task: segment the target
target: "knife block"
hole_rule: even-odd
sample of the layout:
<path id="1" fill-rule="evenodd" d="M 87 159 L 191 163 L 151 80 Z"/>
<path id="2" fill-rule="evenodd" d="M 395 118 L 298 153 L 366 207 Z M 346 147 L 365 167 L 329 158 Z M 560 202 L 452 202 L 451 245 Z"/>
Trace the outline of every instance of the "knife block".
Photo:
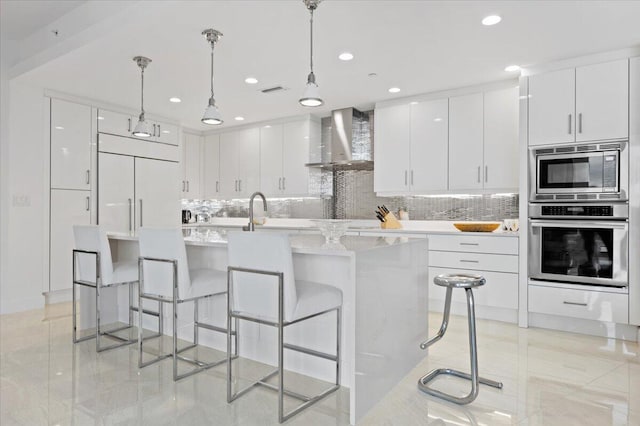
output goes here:
<path id="1" fill-rule="evenodd" d="M 392 212 L 390 212 L 384 216 L 385 222 L 381 222 L 381 228 L 384 229 L 401 229 L 402 227 L 401 223 L 400 223 Z"/>

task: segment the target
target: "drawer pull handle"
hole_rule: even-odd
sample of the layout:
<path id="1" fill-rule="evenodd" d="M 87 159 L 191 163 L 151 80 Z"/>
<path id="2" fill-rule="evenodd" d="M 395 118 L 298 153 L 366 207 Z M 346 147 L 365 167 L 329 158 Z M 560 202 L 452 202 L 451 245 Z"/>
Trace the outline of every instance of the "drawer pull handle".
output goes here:
<path id="1" fill-rule="evenodd" d="M 461 261 L 460 259 L 460 262 L 469 263 L 479 263 L 479 261 L 477 260 L 466 260 L 462 259 Z"/>
<path id="2" fill-rule="evenodd" d="M 462 242 L 458 244 L 461 244 L 459 245 L 466 246 L 479 246 L 479 243 L 468 243 Z"/>
<path id="3" fill-rule="evenodd" d="M 582 306 L 586 307 L 587 305 L 587 303 L 583 303 L 573 302 L 563 301 L 563 304 L 569 305 Z"/>

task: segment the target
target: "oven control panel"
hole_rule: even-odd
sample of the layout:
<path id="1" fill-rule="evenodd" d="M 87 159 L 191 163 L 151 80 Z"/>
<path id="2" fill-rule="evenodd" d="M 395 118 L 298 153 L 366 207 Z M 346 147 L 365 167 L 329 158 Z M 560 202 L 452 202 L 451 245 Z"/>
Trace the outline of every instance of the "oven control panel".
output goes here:
<path id="1" fill-rule="evenodd" d="M 613 210 L 612 206 L 578 206 L 556 205 L 546 205 L 542 207 L 542 216 L 594 216 L 613 217 Z"/>
<path id="2" fill-rule="evenodd" d="M 529 217 L 541 219 L 578 219 L 582 218 L 623 220 L 628 219 L 629 207 L 627 203 L 617 203 L 593 205 L 589 204 L 544 204 L 537 204 L 529 203 Z"/>

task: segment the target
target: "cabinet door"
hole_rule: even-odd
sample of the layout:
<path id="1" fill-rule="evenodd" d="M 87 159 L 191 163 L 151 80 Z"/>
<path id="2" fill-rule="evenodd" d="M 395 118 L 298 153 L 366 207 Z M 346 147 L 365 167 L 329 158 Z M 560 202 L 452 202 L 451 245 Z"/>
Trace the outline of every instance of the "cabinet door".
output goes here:
<path id="1" fill-rule="evenodd" d="M 585 141 L 624 138 L 628 138 L 628 110 L 629 92 L 628 83 L 629 79 L 627 59 L 576 68 L 576 141 Z"/>
<path id="2" fill-rule="evenodd" d="M 73 225 L 79 225 L 90 224 L 90 191 L 66 190 L 53 190 L 51 191 L 50 230 L 50 274 L 49 291 L 70 289 L 72 285 L 72 251 L 74 247 Z"/>
<path id="3" fill-rule="evenodd" d="M 311 134 L 311 127 L 309 121 L 298 121 L 284 124 L 283 153 L 283 179 L 282 186 L 285 195 L 293 195 L 300 196 L 309 194 L 309 168 L 304 165 L 309 162 L 309 150 Z"/>
<path id="4" fill-rule="evenodd" d="M 575 138 L 575 98 L 574 94 L 575 84 L 575 71 L 573 68 L 536 75 L 529 77 L 529 145 L 535 145 L 573 142 Z"/>
<path id="5" fill-rule="evenodd" d="M 179 172 L 179 163 L 170 161 L 157 160 L 141 158 L 135 158 L 135 181 L 136 213 L 135 218 L 136 228 L 141 226 L 156 227 L 179 226 L 180 222 L 180 203 Z"/>
<path id="6" fill-rule="evenodd" d="M 174 145 L 179 145 L 179 130 L 178 126 L 170 124 L 160 122 L 156 122 L 156 133 L 155 140 L 159 142 Z"/>
<path id="7" fill-rule="evenodd" d="M 230 198 L 238 196 L 238 132 L 228 132 L 220 135 L 220 149 L 219 151 L 220 165 L 219 171 L 220 175 L 220 183 L 219 185 L 221 198 Z"/>
<path id="8" fill-rule="evenodd" d="M 409 179 L 413 192 L 421 192 L 433 190 L 447 190 L 448 175 L 448 99 L 440 99 L 411 105 L 411 118 L 410 122 L 411 136 L 411 146 L 410 150 L 411 166 Z"/>
<path id="9" fill-rule="evenodd" d="M 91 141 L 91 107 L 64 101 L 52 99 L 51 104 L 51 187 L 59 189 L 73 189 L 86 190 L 90 189 Z"/>
<path id="10" fill-rule="evenodd" d="M 484 93 L 484 189 L 518 189 L 519 173 L 518 122 L 519 112 L 519 92 L 517 87 L 503 89 Z"/>
<path id="11" fill-rule="evenodd" d="M 183 160 L 184 178 L 182 182 L 182 196 L 186 198 L 193 199 L 201 198 L 201 187 L 200 183 L 201 179 L 201 155 L 202 145 L 200 136 L 188 134 L 185 134 L 183 139 L 184 143 L 183 150 Z"/>
<path id="12" fill-rule="evenodd" d="M 247 197 L 260 189 L 260 135 L 259 128 L 240 130 L 238 133 L 238 181 L 238 194 L 243 197 Z"/>
<path id="13" fill-rule="evenodd" d="M 449 190 L 479 189 L 483 187 L 482 179 L 483 145 L 483 93 L 449 98 Z"/>
<path id="14" fill-rule="evenodd" d="M 268 126 L 260 128 L 260 190 L 265 194 L 269 196 L 282 194 L 283 190 L 283 128 L 282 124 Z"/>
<path id="15" fill-rule="evenodd" d="M 374 155 L 375 164 L 374 171 L 374 192 L 405 192 L 409 190 L 410 148 L 410 104 L 389 107 L 376 109 L 374 123 L 375 144 Z"/>
<path id="16" fill-rule="evenodd" d="M 203 174 L 203 182 L 202 187 L 203 197 L 206 199 L 219 198 L 220 188 L 219 165 L 220 151 L 220 135 L 209 135 L 204 138 L 203 147 Z"/>
<path id="17" fill-rule="evenodd" d="M 127 114 L 119 113 L 101 109 L 98 112 L 98 132 L 124 136 L 131 136 L 131 133 L 137 122 L 137 118 L 132 117 Z"/>
<path id="18" fill-rule="evenodd" d="M 134 187 L 134 157 L 107 153 L 99 153 L 98 158 L 98 223 L 103 226 L 106 231 L 123 232 L 133 231 L 134 227 L 135 200 Z"/>

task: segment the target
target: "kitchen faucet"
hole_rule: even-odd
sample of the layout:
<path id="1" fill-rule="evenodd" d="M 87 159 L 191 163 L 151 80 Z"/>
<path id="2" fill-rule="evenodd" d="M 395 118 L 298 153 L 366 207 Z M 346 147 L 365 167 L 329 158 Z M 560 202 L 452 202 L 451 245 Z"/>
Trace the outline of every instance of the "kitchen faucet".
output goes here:
<path id="1" fill-rule="evenodd" d="M 263 203 L 264 211 L 267 212 L 267 204 L 265 196 L 260 192 L 255 192 L 250 196 L 249 207 L 249 221 L 248 225 L 243 227 L 243 231 L 255 231 L 254 221 L 253 220 L 254 216 L 253 209 L 253 203 L 256 196 L 262 197 Z"/>

